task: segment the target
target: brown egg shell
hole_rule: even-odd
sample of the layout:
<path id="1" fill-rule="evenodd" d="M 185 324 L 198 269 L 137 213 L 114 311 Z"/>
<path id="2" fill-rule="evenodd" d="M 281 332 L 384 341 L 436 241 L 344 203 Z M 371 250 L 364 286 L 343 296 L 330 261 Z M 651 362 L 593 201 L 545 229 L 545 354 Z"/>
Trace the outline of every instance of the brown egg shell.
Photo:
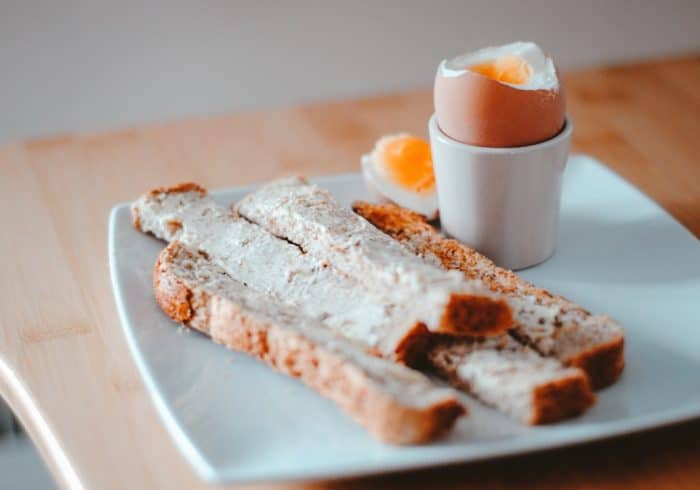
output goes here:
<path id="1" fill-rule="evenodd" d="M 564 86 L 560 79 L 558 90 L 521 90 L 473 72 L 468 71 L 458 77 L 445 77 L 438 72 L 435 80 L 434 93 L 435 112 L 440 129 L 448 136 L 463 143 L 475 146 L 492 147 L 515 147 L 535 144 L 551 138 L 560 132 L 564 125 L 566 112 Z"/>

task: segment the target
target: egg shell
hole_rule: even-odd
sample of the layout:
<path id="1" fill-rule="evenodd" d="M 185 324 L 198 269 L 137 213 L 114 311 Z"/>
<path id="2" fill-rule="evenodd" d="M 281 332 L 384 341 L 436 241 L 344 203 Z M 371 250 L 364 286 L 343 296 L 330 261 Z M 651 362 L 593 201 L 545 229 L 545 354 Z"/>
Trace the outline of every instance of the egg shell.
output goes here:
<path id="1" fill-rule="evenodd" d="M 557 90 L 523 90 L 491 79 L 477 73 L 468 71 L 458 76 L 444 76 L 438 70 L 434 87 L 434 98 L 435 112 L 440 129 L 453 139 L 469 145 L 487 147 L 516 147 L 534 144 L 550 139 L 560 132 L 564 125 L 566 108 L 564 88 L 560 78 Z"/>

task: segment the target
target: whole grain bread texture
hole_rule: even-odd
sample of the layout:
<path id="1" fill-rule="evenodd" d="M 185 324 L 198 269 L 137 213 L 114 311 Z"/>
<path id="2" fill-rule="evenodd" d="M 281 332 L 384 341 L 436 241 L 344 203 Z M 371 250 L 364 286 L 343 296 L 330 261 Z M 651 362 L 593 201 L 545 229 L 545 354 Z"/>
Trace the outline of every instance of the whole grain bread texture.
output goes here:
<path id="1" fill-rule="evenodd" d="M 203 188 L 194 184 L 183 184 L 150 191 L 133 204 L 135 227 L 167 241 L 179 240 L 217 264 L 233 279 L 280 302 L 288 302 L 304 315 L 318 319 L 331 330 L 360 343 L 380 355 L 437 374 L 467 393 L 525 423 L 539 424 L 552 422 L 573 416 L 586 410 L 594 398 L 581 371 L 569 369 L 552 360 L 546 362 L 535 352 L 521 345 L 517 348 L 499 338 L 482 340 L 460 337 L 463 346 L 458 348 L 449 336 L 432 333 L 421 323 L 416 323 L 409 306 L 381 301 L 360 283 L 332 269 L 297 247 L 214 203 Z M 567 404 L 549 403 L 549 410 L 543 408 L 545 390 L 548 394 L 547 400 L 569 400 Z M 518 383 L 507 382 L 517 379 Z"/>
<path id="2" fill-rule="evenodd" d="M 564 365 L 582 368 L 589 375 L 593 389 L 600 389 L 616 381 L 624 369 L 624 332 L 621 326 L 608 316 L 592 314 L 567 299 L 535 286 L 511 271 L 498 267 L 488 258 L 458 241 L 444 237 L 419 214 L 392 204 L 375 204 L 357 201 L 353 206 L 354 211 L 385 233 L 406 246 L 409 250 L 430 262 L 451 270 L 460 270 L 466 277 L 480 280 L 494 291 L 506 296 L 514 313 L 515 324 L 509 332 L 513 337 L 536 350 L 542 355 L 559 359 Z"/>
<path id="3" fill-rule="evenodd" d="M 580 415 L 594 405 L 595 397 L 590 386 L 588 376 L 581 369 L 563 366 L 558 360 L 544 357 L 532 349 L 520 343 L 507 335 L 501 337 L 481 339 L 448 339 L 433 346 L 428 352 L 428 363 L 430 370 L 447 380 L 455 387 L 462 389 L 487 405 L 493 407 L 525 424 L 536 425 L 553 423 Z"/>
<path id="4" fill-rule="evenodd" d="M 142 196 L 132 205 L 132 217 L 136 228 L 168 242 L 176 240 L 191 248 L 204 252 L 234 279 L 278 299 L 292 304 L 309 317 L 324 319 L 324 323 L 349 338 L 363 342 L 383 356 L 408 364 L 414 364 L 414 358 L 423 354 L 430 334 L 414 312 L 414 305 L 388 302 L 356 281 L 332 269 L 324 261 L 304 252 L 297 246 L 276 236 L 216 203 L 201 186 L 189 183 L 167 188 L 153 189 Z"/>
<path id="5" fill-rule="evenodd" d="M 188 249 L 176 240 L 161 252 L 153 269 L 153 285 L 157 302 L 165 313 L 174 320 L 208 335 L 215 341 L 231 349 L 252 355 L 284 374 L 299 379 L 318 393 L 334 402 L 372 435 L 382 441 L 395 444 L 414 444 L 427 442 L 439 437 L 450 429 L 465 409 L 454 391 L 437 385 L 422 374 L 403 366 L 367 353 L 364 347 L 335 333 L 316 319 L 307 317 L 293 309 L 232 279 L 204 253 Z"/>
<path id="6" fill-rule="evenodd" d="M 413 304 L 419 320 L 432 332 L 474 336 L 495 336 L 503 333 L 512 325 L 513 319 L 507 302 L 480 281 L 440 268 L 421 260 L 392 239 L 377 230 L 340 203 L 326 190 L 308 182 L 302 177 L 291 177 L 265 184 L 236 203 L 234 209 L 248 220 L 258 224 L 274 234 L 298 245 L 304 252 L 325 262 L 341 273 L 353 278 L 370 290 L 391 302 Z"/>

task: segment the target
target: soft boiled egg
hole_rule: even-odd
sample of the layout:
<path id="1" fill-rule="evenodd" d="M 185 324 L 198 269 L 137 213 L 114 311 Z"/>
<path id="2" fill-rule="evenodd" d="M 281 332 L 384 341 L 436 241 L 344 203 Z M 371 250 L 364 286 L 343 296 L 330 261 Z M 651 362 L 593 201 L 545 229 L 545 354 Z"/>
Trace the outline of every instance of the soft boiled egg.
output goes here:
<path id="1" fill-rule="evenodd" d="M 362 157 L 362 170 L 366 185 L 375 200 L 384 201 L 390 201 L 424 215 L 429 219 L 437 218 L 438 208 L 430 145 L 427 141 L 405 133 L 382 137 L 377 141 L 373 150 Z"/>
<path id="2" fill-rule="evenodd" d="M 434 88 L 434 100 L 436 117 L 440 129 L 451 138 L 470 145 L 489 147 L 514 147 L 534 144 L 551 138 L 560 132 L 565 122 L 565 103 L 564 90 L 553 61 L 533 42 L 516 42 L 498 47 L 490 47 L 442 61 L 438 68 Z"/>

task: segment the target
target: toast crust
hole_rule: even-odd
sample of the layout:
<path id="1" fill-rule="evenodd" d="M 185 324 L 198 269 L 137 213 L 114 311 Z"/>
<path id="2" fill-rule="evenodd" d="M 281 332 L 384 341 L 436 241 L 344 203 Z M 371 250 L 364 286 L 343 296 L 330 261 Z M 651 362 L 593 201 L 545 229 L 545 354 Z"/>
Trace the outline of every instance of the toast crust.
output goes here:
<path id="1" fill-rule="evenodd" d="M 410 329 L 396 346 L 394 351 L 393 360 L 402 364 L 415 368 L 423 365 L 425 361 L 425 354 L 429 346 L 432 344 L 435 334 L 429 331 L 423 323 L 417 323 Z M 377 352 L 377 356 L 382 356 L 382 352 Z"/>
<path id="2" fill-rule="evenodd" d="M 183 182 L 169 187 L 165 186 L 152 189 L 142 195 L 141 199 L 155 198 L 162 194 L 195 192 L 203 197 L 208 194 L 207 190 L 198 184 L 193 182 Z M 138 208 L 133 205 L 131 209 L 132 221 L 132 225 L 139 231 L 143 231 L 141 219 Z"/>
<path id="3" fill-rule="evenodd" d="M 180 193 L 195 192 L 199 193 L 203 197 L 209 194 L 208 193 L 207 190 L 199 184 L 192 182 L 184 182 L 169 186 L 165 186 L 152 189 L 145 194 L 151 197 L 155 197 L 161 194 L 176 193 Z"/>
<path id="4" fill-rule="evenodd" d="M 436 260 L 439 264 L 448 269 L 460 270 L 469 278 L 482 280 L 496 292 L 506 295 L 518 294 L 531 296 L 544 303 L 565 300 L 522 279 L 513 272 L 496 266 L 491 260 L 472 249 L 453 239 L 443 237 L 421 215 L 393 204 L 374 204 L 362 202 L 355 202 L 352 209 L 378 228 L 400 242 L 409 243 L 414 251 L 428 260 Z M 620 376 L 624 368 L 624 335 L 601 344 L 561 360 L 567 365 L 583 369 L 588 374 L 593 389 L 599 389 L 614 383 Z M 581 314 L 590 315 L 582 307 L 574 306 Z M 518 334 L 514 333 L 515 338 L 524 341 Z"/>
<path id="5" fill-rule="evenodd" d="M 565 378 L 537 387 L 533 394 L 533 411 L 532 418 L 526 422 L 532 425 L 549 424 L 581 415 L 595 403 L 596 397 L 592 391 L 587 377 L 583 375 Z"/>
<path id="6" fill-rule="evenodd" d="M 580 354 L 569 361 L 570 365 L 583 369 L 589 376 L 592 387 L 597 390 L 608 386 L 614 383 L 621 375 L 625 367 L 624 346 L 624 337 L 596 347 Z"/>
<path id="7" fill-rule="evenodd" d="M 401 403 L 394 397 L 378 388 L 363 370 L 340 356 L 335 352 L 313 342 L 300 333 L 251 316 L 231 301 L 209 294 L 201 288 L 193 288 L 175 274 L 167 265 L 184 249 L 178 242 L 172 242 L 159 256 L 153 270 L 153 284 L 156 300 L 164 312 L 174 320 L 211 336 L 214 341 L 232 349 L 253 355 L 284 374 L 298 378 L 320 394 L 332 400 L 340 406 L 357 422 L 382 441 L 395 444 L 415 444 L 427 442 L 441 436 L 453 426 L 457 418 L 465 413 L 465 407 L 455 398 L 447 398 L 427 407 L 412 407 Z"/>
<path id="8" fill-rule="evenodd" d="M 153 288 L 156 301 L 166 315 L 176 322 L 184 324 L 188 324 L 193 315 L 193 311 L 191 306 L 192 298 L 192 291 L 185 286 L 184 283 L 173 274 L 168 272 L 162 263 L 174 257 L 173 250 L 168 247 L 159 255 L 153 269 Z M 206 334 L 208 332 L 198 328 Z"/>
<path id="9" fill-rule="evenodd" d="M 437 333 L 474 336 L 478 337 L 485 336 L 495 336 L 503 334 L 512 326 L 514 322 L 511 310 L 506 301 L 502 299 L 498 300 L 482 296 L 467 294 L 452 294 L 441 318 Z"/>

